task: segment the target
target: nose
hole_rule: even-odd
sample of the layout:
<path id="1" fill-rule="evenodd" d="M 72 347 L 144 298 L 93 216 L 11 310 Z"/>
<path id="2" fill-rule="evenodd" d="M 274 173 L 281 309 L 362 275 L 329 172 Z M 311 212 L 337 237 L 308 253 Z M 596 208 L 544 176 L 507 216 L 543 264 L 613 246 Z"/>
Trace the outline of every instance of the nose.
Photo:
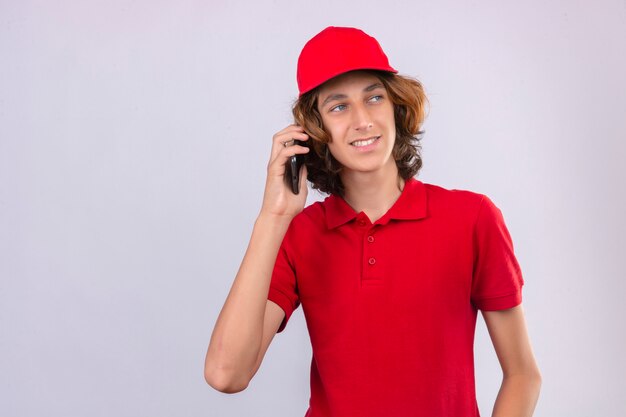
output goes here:
<path id="1" fill-rule="evenodd" d="M 355 129 L 361 131 L 370 129 L 373 125 L 370 113 L 364 105 L 356 105 L 352 108 L 354 109 L 353 114 L 353 125 Z"/>

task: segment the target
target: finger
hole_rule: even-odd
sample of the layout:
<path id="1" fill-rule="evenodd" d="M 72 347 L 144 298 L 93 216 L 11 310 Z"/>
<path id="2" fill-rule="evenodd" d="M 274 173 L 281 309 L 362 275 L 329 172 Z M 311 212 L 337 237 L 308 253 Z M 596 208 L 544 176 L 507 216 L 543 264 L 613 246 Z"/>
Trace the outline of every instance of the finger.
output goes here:
<path id="1" fill-rule="evenodd" d="M 294 145 L 296 140 L 296 139 L 292 137 L 292 138 L 284 142 L 282 142 L 282 144 L 284 147 L 288 147 Z"/>
<path id="2" fill-rule="evenodd" d="M 285 128 L 275 133 L 273 137 L 274 139 L 273 143 L 275 143 L 279 140 L 284 137 L 289 137 L 292 135 L 305 133 L 303 128 L 299 126 L 295 125 L 290 125 Z"/>
<path id="3" fill-rule="evenodd" d="M 286 148 L 294 146 L 294 139 L 305 141 L 309 138 L 305 136 L 296 135 L 292 133 L 292 134 L 288 136 L 284 136 L 277 138 L 275 142 L 273 143 L 272 148 L 270 154 L 270 159 L 274 159 Z"/>
<path id="4" fill-rule="evenodd" d="M 305 154 L 309 152 L 310 152 L 310 148 L 305 146 L 295 144 L 289 146 L 283 147 L 280 151 L 278 155 L 278 159 L 287 159 L 291 156 L 298 154 Z"/>
<path id="5" fill-rule="evenodd" d="M 285 128 L 275 133 L 274 138 L 276 138 L 286 136 L 288 137 L 293 134 L 306 134 L 306 133 L 303 127 L 298 125 L 292 124 Z"/>
<path id="6" fill-rule="evenodd" d="M 295 153 L 304 153 L 309 151 L 303 151 L 303 149 L 310 149 L 306 146 L 296 145 L 293 138 L 282 138 L 286 140 L 279 145 L 275 144 L 272 149 L 270 156 L 270 164 L 278 158 L 282 159 L 283 156 L 286 155 L 290 156 L 294 154 L 292 151 L 295 151 Z M 301 138 L 297 140 L 302 140 Z"/>
<path id="7" fill-rule="evenodd" d="M 295 124 L 290 124 L 281 130 L 276 133 L 276 135 L 281 135 L 285 133 L 296 131 L 298 131 L 303 132 L 304 130 L 302 126 Z"/>
<path id="8" fill-rule="evenodd" d="M 273 146 L 276 147 L 283 146 L 288 146 L 292 144 L 294 140 L 298 140 L 305 141 L 309 139 L 309 136 L 305 132 L 294 131 L 290 132 L 286 132 L 279 135 L 275 135 L 273 138 Z"/>
<path id="9" fill-rule="evenodd" d="M 310 148 L 298 145 L 294 145 L 284 148 L 284 147 L 279 151 L 277 155 L 268 165 L 268 170 L 273 172 L 274 174 L 279 175 L 284 174 L 284 167 L 290 157 L 299 154 L 305 154 L 310 152 Z"/>

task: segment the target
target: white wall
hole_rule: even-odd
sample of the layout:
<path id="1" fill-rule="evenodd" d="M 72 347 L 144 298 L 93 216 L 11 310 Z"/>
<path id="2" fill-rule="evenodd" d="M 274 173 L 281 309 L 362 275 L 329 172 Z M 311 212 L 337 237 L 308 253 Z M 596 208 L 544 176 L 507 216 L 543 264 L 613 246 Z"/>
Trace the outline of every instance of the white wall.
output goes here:
<path id="1" fill-rule="evenodd" d="M 0 1 L 0 415 L 5 416 L 303 416 L 308 403 L 310 347 L 301 307 L 272 344 L 261 369 L 246 391 L 231 396 L 212 390 L 203 380 L 203 361 L 211 331 L 241 260 L 261 201 L 271 136 L 290 122 L 290 105 L 296 96 L 295 61 L 304 42 L 327 25 L 356 26 L 377 37 L 396 68 L 423 81 L 432 104 L 423 142 L 425 166 L 418 177 L 424 182 L 485 193 L 503 210 L 525 278 L 524 301 L 530 334 L 544 380 L 536 417 L 626 416 L 623 386 L 626 364 L 624 252 L 626 245 L 626 177 L 621 169 L 626 156 L 626 4 L 622 1 L 333 1 L 248 1 L 96 2 Z M 489 416 L 499 385 L 501 372 L 481 318 L 476 335 L 477 390 L 482 415 Z"/>

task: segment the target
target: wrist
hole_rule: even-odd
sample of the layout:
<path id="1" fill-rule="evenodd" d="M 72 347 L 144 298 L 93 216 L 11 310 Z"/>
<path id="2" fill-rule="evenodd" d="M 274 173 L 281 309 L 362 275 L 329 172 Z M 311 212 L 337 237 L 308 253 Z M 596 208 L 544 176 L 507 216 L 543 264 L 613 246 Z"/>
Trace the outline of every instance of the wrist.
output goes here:
<path id="1" fill-rule="evenodd" d="M 259 225 L 261 224 L 266 225 L 264 224 L 275 226 L 273 227 L 289 226 L 294 216 L 291 214 L 279 214 L 270 212 L 265 210 L 261 210 L 258 215 L 255 224 Z"/>

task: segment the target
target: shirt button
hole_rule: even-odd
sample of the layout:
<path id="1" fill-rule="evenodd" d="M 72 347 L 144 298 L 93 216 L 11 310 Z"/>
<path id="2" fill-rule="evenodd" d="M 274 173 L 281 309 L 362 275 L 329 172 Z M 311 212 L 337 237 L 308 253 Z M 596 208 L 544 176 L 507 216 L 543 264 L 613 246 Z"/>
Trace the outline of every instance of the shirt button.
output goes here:
<path id="1" fill-rule="evenodd" d="M 369 258 L 368 262 L 370 265 L 374 265 L 376 261 L 375 258 Z"/>
<path id="2" fill-rule="evenodd" d="M 372 243 L 375 240 L 374 237 L 370 235 L 370 236 L 367 237 L 368 242 Z"/>
<path id="3" fill-rule="evenodd" d="M 360 226 L 365 226 L 366 224 L 365 220 L 359 220 L 358 223 Z"/>

